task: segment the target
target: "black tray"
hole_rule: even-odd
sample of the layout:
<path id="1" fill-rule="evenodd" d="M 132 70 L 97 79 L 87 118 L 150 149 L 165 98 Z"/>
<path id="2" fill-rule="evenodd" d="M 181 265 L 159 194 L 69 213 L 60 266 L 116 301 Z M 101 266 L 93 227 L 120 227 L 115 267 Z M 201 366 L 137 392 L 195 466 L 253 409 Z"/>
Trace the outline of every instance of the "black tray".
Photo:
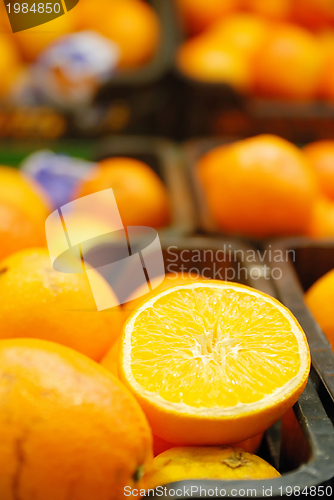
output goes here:
<path id="1" fill-rule="evenodd" d="M 334 431 L 333 426 L 322 405 L 311 377 L 306 388 L 296 404 L 281 420 L 266 432 L 258 454 L 277 468 L 282 473 L 282 477 L 269 480 L 221 481 L 202 480 L 184 481 L 167 485 L 161 497 L 186 499 L 190 497 L 177 490 L 196 486 L 202 488 L 202 495 L 194 493 L 191 498 L 201 498 L 211 496 L 211 498 L 222 498 L 217 494 L 208 491 L 217 488 L 225 491 L 224 496 L 245 497 L 247 489 L 254 491 L 250 495 L 255 498 L 263 497 L 265 489 L 273 498 L 280 498 L 295 488 L 302 490 L 306 487 L 321 485 L 330 489 L 329 480 L 334 476 Z M 238 281 L 273 295 L 275 291 L 268 277 L 268 270 L 261 261 L 260 253 L 237 240 L 200 237 L 187 238 L 166 236 L 161 239 L 167 273 L 169 262 L 169 247 L 173 246 L 173 271 L 180 270 L 182 264 L 189 271 L 202 273 L 203 269 L 209 267 L 210 271 L 206 271 L 205 277 L 218 278 L 212 273 L 221 267 L 221 277 L 225 278 L 226 269 L 234 269 L 237 277 L 239 266 L 247 269 L 247 276 L 244 271 L 239 280 L 234 277 L 234 281 Z M 202 253 L 203 257 L 201 262 L 184 262 L 181 256 L 181 250 L 209 250 L 213 252 Z M 249 263 L 246 259 L 249 251 L 254 252 L 255 262 Z M 225 252 L 225 263 L 220 252 L 217 256 L 216 251 Z M 327 489 L 327 496 L 331 496 L 331 490 Z M 233 277 L 230 270 L 226 277 Z M 192 254 L 186 254 L 188 259 Z M 154 497 L 152 492 L 148 497 Z M 208 256 L 205 262 L 204 255 Z M 174 254 L 178 255 L 177 261 Z"/>
<path id="2" fill-rule="evenodd" d="M 92 161 L 98 161 L 108 157 L 119 156 L 129 156 L 145 162 L 157 173 L 168 189 L 171 203 L 172 217 L 171 224 L 165 228 L 161 228 L 159 232 L 172 231 L 179 234 L 192 232 L 194 228 L 194 219 L 192 206 L 183 171 L 180 167 L 181 157 L 177 146 L 165 139 L 134 136 L 113 136 L 98 141 L 90 140 L 64 140 L 56 141 L 22 140 L 0 141 L 0 164 L 17 167 L 26 156 L 41 149 L 48 149 L 52 151 L 62 153 Z"/>
<path id="3" fill-rule="evenodd" d="M 325 403 L 328 403 L 327 399 L 322 387 L 327 391 L 333 403 L 334 403 L 334 353 L 327 339 L 307 307 L 303 299 L 304 293 L 311 285 L 327 272 L 334 268 L 334 240 L 314 240 L 307 238 L 296 238 L 273 242 L 266 250 L 281 252 L 283 262 L 276 262 L 271 265 L 279 269 L 277 276 L 282 278 L 274 280 L 274 285 L 278 293 L 279 299 L 291 310 L 298 320 L 306 333 L 312 354 L 312 363 L 319 378 L 318 387 Z M 330 416 L 334 420 L 334 404 L 326 404 L 326 408 Z"/>

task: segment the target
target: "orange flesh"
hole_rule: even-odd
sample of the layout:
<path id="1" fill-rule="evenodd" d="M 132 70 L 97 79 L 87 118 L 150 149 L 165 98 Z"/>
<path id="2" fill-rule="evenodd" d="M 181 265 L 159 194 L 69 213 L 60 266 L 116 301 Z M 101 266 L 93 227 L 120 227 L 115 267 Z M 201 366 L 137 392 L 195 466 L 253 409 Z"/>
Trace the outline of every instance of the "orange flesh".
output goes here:
<path id="1" fill-rule="evenodd" d="M 153 306 L 141 311 L 134 322 L 131 338 L 131 371 L 135 380 L 142 388 L 171 403 L 184 404 L 194 408 L 234 407 L 240 404 L 256 403 L 275 393 L 297 375 L 301 366 L 298 341 L 291 321 L 273 304 L 257 295 L 253 295 L 246 289 L 238 291 L 231 288 L 199 288 L 193 289 L 178 289 L 157 299 Z"/>

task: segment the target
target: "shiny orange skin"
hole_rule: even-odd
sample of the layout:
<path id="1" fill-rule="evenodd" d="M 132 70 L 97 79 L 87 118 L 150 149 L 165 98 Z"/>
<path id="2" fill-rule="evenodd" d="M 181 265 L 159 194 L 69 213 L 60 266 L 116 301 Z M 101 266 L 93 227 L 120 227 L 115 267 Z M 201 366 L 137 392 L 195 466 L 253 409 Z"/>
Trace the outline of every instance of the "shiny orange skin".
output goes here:
<path id="1" fill-rule="evenodd" d="M 137 0 L 112 0 L 111 2 L 98 0 L 98 1 L 83 2 L 82 7 L 80 4 L 77 14 L 81 29 L 94 29 L 117 44 L 120 49 L 120 56 L 119 67 L 126 69 L 137 68 L 150 61 L 158 49 L 160 40 L 160 22 L 157 13 L 148 2 Z"/>
<path id="2" fill-rule="evenodd" d="M 238 6 L 238 0 L 176 0 L 177 6 L 179 10 L 186 29 L 191 34 L 197 34 L 202 32 L 212 25 L 218 19 L 235 10 Z"/>
<path id="3" fill-rule="evenodd" d="M 214 220 L 222 231 L 256 237 L 265 237 L 282 235 L 305 234 L 309 225 L 317 193 L 317 184 L 314 174 L 302 152 L 296 146 L 281 138 L 270 135 L 261 135 L 232 143 L 229 147 L 224 146 L 213 149 L 202 157 L 197 164 L 197 175 L 204 192 L 209 209 Z"/>
<path id="4" fill-rule="evenodd" d="M 314 35 L 303 28 L 296 25 L 286 23 L 280 25 L 274 29 L 270 38 L 265 46 L 259 55 L 254 68 L 257 92 L 261 95 L 267 97 L 301 101 L 314 99 L 317 93 L 319 84 L 320 76 L 324 62 L 324 56 L 320 41 Z"/>
<path id="5" fill-rule="evenodd" d="M 65 500 L 69 498 L 80 500 L 118 500 L 123 497 L 125 485 L 137 486 L 134 476 L 150 467 L 152 456 L 152 441 L 151 432 L 145 417 L 136 401 L 121 383 L 95 362 L 69 348 L 45 341 L 28 339 L 0 340 L 0 439 L 1 445 L 0 464 L 1 470 L 0 483 L 1 499 L 6 500 L 17 498 L 24 500 Z"/>
<path id="6" fill-rule="evenodd" d="M 33 220 L 29 215 L 25 213 L 18 207 L 9 203 L 5 203 L 0 200 L 0 239 L 1 243 L 0 248 L 0 260 L 19 250 L 26 248 L 40 246 L 46 246 L 45 230 L 43 224 Z"/>
<path id="7" fill-rule="evenodd" d="M 230 85 L 237 90 L 241 92 L 249 92 L 253 85 L 253 75 L 247 57 L 240 51 L 228 43 L 217 43 L 215 37 L 203 34 L 186 41 L 179 48 L 177 55 L 177 67 L 186 76 L 200 81 L 214 83 L 225 83 Z"/>
<path id="8" fill-rule="evenodd" d="M 155 228 L 161 227 L 167 225 L 170 221 L 170 209 L 167 191 L 163 183 L 155 172 L 146 164 L 132 158 L 116 157 L 101 161 L 97 166 L 91 179 L 83 182 L 79 187 L 76 194 L 74 195 L 74 199 L 94 193 L 105 189 L 112 188 L 115 196 L 122 220 L 125 226 L 147 226 Z"/>
<path id="9" fill-rule="evenodd" d="M 0 262 L 0 339 L 13 338 L 36 338 L 56 342 L 72 348 L 97 361 L 101 359 L 120 334 L 123 324 L 123 314 L 119 306 L 102 312 L 97 311 L 92 291 L 86 274 L 59 273 L 53 269 L 47 249 L 36 248 L 23 250 L 14 254 Z"/>
<path id="10" fill-rule="evenodd" d="M 311 143 L 304 147 L 303 150 L 307 157 L 318 178 L 319 184 L 323 194 L 334 200 L 334 140 L 323 140 Z"/>

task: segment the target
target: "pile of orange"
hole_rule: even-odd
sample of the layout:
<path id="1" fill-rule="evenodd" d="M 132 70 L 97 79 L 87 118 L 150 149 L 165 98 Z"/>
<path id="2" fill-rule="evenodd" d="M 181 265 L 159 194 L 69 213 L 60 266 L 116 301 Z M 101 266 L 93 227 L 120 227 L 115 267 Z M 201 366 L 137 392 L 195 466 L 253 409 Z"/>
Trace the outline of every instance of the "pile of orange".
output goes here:
<path id="1" fill-rule="evenodd" d="M 0 489 L 9 499 L 12 488 L 12 478 L 20 464 L 21 455 L 29 464 L 29 470 L 22 469 L 19 482 L 15 482 L 15 494 L 23 500 L 29 500 L 31 490 L 37 500 L 69 492 L 78 499 L 117 500 L 127 491 L 134 497 L 142 496 L 149 488 L 184 479 L 261 479 L 278 477 L 280 473 L 255 454 L 265 431 L 295 403 L 306 385 L 310 366 L 310 354 L 304 333 L 290 311 L 270 296 L 239 284 L 198 279 L 191 275 L 187 277 L 170 275 L 143 300 L 129 300 L 132 314 L 118 306 L 97 313 L 86 274 L 62 273 L 53 270 L 47 249 L 35 248 L 20 251 L 0 261 L 0 389 L 2 396 L 0 404 L 0 439 L 2 443 Z"/>
<path id="2" fill-rule="evenodd" d="M 62 37 L 80 31 L 95 31 L 116 44 L 120 52 L 120 57 L 118 65 L 119 69 L 134 69 L 142 66 L 152 60 L 159 48 L 161 34 L 160 21 L 154 8 L 147 2 L 143 0 L 80 0 L 79 4 L 67 13 L 36 28 L 27 29 L 13 34 L 4 5 L 0 4 L 0 74 L 2 75 L 0 83 L 0 99 L 10 93 L 12 85 L 21 80 L 27 64 L 34 62 L 45 49 Z"/>
<path id="3" fill-rule="evenodd" d="M 261 135 L 215 148 L 200 158 L 196 168 L 196 176 L 201 187 L 212 218 L 219 229 L 224 232 L 255 237 L 265 237 L 295 235 L 307 235 L 317 237 L 334 237 L 334 141 L 319 141 L 300 149 L 288 141 L 273 135 Z"/>
<path id="4" fill-rule="evenodd" d="M 193 36 L 180 46 L 177 56 L 177 64 L 180 71 L 189 77 L 201 81 L 227 83 L 240 92 L 254 94 L 258 96 L 302 101 L 320 98 L 330 100 L 334 99 L 334 51 L 333 47 L 334 29 L 334 6 L 327 0 L 309 0 L 305 2 L 297 0 L 227 0 L 223 1 L 215 0 L 204 1 L 178 0 L 178 2 L 187 32 Z"/>
<path id="5" fill-rule="evenodd" d="M 147 2 L 140 0 L 80 0 L 79 4 L 65 15 L 59 17 L 39 27 L 38 34 L 34 28 L 15 33 L 13 37 L 26 61 L 34 61 L 45 48 L 62 36 L 75 32 L 85 30 L 91 30 L 96 31 L 117 44 L 121 50 L 120 68 L 136 68 L 148 62 L 155 54 L 159 45 L 160 31 L 160 25 L 156 12 Z"/>

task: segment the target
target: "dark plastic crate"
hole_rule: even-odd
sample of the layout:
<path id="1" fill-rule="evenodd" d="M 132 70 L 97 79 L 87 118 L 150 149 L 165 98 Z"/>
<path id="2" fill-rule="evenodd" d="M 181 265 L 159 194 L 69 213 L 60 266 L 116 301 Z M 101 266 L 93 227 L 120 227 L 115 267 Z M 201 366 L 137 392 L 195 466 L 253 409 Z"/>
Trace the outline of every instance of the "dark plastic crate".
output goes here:
<path id="1" fill-rule="evenodd" d="M 251 497 L 256 498 L 264 497 L 264 490 L 274 498 L 281 498 L 290 492 L 290 488 L 300 488 L 300 492 L 307 487 L 323 485 L 328 497 L 332 494 L 330 480 L 334 475 L 334 428 L 320 400 L 311 377 L 306 388 L 296 404 L 281 420 L 265 433 L 265 437 L 257 454 L 277 468 L 283 475 L 279 478 L 264 480 L 218 481 L 206 480 L 191 480 L 168 484 L 162 494 L 158 494 L 163 498 L 185 499 L 190 497 L 179 493 L 180 488 L 202 487 L 202 495 L 193 494 L 191 498 L 201 498 L 205 497 L 220 498 L 219 491 L 224 490 L 223 496 L 241 498 L 247 496 L 243 491 L 252 490 Z M 276 293 L 268 276 L 268 271 L 261 259 L 258 251 L 237 240 L 200 237 L 187 238 L 170 235 L 161 238 L 166 270 L 168 272 L 168 258 L 170 246 L 173 252 L 173 271 L 181 270 L 181 264 L 187 269 L 183 272 L 202 273 L 203 269 L 209 267 L 210 271 L 206 270 L 205 277 L 217 279 L 217 267 L 221 269 L 222 277 L 225 278 L 225 269 L 234 269 L 237 275 L 238 266 L 246 269 L 236 281 L 253 287 L 272 295 Z M 191 256 L 191 251 L 199 250 L 203 256 L 200 262 L 185 262 L 181 255 L 183 250 L 188 250 L 187 259 Z M 251 263 L 246 260 L 249 251 L 255 252 L 255 260 Z M 214 490 L 218 489 L 218 494 L 209 495 L 209 490 Z M 225 254 L 225 261 L 222 261 L 221 251 Z M 209 261 L 203 260 L 205 255 L 209 256 Z M 227 273 L 227 279 L 233 273 Z M 148 497 L 157 496 L 152 493 Z"/>
<path id="2" fill-rule="evenodd" d="M 310 286 L 327 272 L 334 268 L 334 240 L 314 240 L 307 238 L 295 238 L 274 242 L 267 247 L 267 251 L 279 251 L 283 257 L 281 262 L 275 262 L 274 266 L 280 269 L 276 276 L 282 278 L 273 280 L 279 299 L 292 311 L 305 331 L 309 343 L 312 356 L 312 362 L 318 377 L 318 389 L 326 404 L 326 409 L 334 421 L 334 353 L 327 339 L 304 302 L 303 296 Z M 330 396 L 330 404 L 326 397 L 326 390 Z"/>

